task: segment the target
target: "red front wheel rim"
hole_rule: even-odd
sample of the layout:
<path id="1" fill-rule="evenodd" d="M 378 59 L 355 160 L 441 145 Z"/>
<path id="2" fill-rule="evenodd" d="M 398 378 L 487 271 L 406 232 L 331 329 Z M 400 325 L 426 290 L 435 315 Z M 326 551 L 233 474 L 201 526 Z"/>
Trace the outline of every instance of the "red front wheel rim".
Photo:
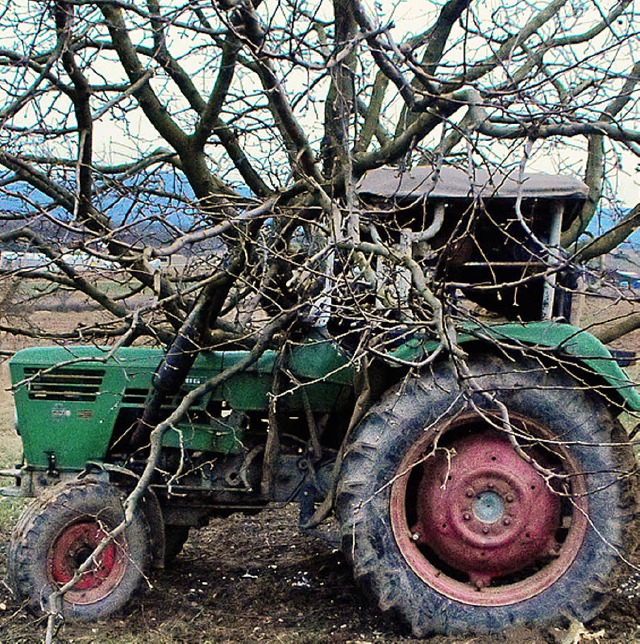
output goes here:
<path id="1" fill-rule="evenodd" d="M 62 587 L 72 579 L 79 567 L 95 549 L 107 534 L 97 521 L 88 519 L 68 524 L 58 533 L 49 550 L 47 565 L 49 577 L 56 587 Z M 97 557 L 97 562 L 83 574 L 70 590 L 65 593 L 65 600 L 73 604 L 84 605 L 94 603 L 109 595 L 122 579 L 126 569 L 126 558 L 119 541 L 111 541 Z"/>
<path id="2" fill-rule="evenodd" d="M 552 449 L 522 449 L 504 432 L 496 430 L 473 414 L 464 414 L 437 433 L 427 432 L 409 449 L 398 470 L 400 474 L 391 485 L 390 510 L 392 529 L 402 556 L 413 571 L 434 590 L 461 603 L 483 606 L 510 605 L 533 597 L 556 583 L 573 562 L 584 540 L 588 526 L 586 484 L 574 459 L 564 447 L 554 444 Z M 536 437 L 539 445 L 552 437 L 544 427 L 513 414 L 511 421 L 518 434 Z M 556 476 L 544 479 L 550 471 Z M 441 437 L 434 446 L 434 435 Z"/>

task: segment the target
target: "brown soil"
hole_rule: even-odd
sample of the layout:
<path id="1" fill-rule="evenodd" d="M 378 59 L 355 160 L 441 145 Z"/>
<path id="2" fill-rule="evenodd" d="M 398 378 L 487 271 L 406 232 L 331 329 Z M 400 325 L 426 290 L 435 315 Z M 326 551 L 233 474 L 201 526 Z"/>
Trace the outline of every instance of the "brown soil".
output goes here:
<path id="1" fill-rule="evenodd" d="M 63 625 L 58 632 L 58 642 L 153 642 L 157 643 L 254 642 L 410 642 L 415 640 L 401 633 L 395 623 L 375 610 L 357 588 L 341 555 L 321 541 L 298 532 L 294 508 L 277 508 L 254 517 L 235 516 L 212 521 L 209 526 L 193 533 L 181 554 L 170 568 L 153 573 L 151 587 L 122 614 L 104 622 L 88 625 Z M 538 644 L 545 642 L 631 642 L 640 639 L 637 617 L 640 611 L 640 600 L 616 594 L 606 611 L 585 629 L 582 638 L 557 629 L 533 631 L 524 629 L 495 638 L 432 638 L 430 642 L 504 642 Z M 0 588 L 0 641 L 20 643 L 37 642 L 44 636 L 44 624 L 19 607 L 4 584 Z M 4 567 L 8 531 L 6 527 L 1 529 L 0 564 Z"/>
<path id="2" fill-rule="evenodd" d="M 183 551 L 171 567 L 154 573 L 148 589 L 121 614 L 101 623 L 86 625 L 61 625 L 56 636 L 56 642 L 134 643 L 277 642 L 410 642 L 414 640 L 400 631 L 397 624 L 377 611 L 357 587 L 342 556 L 323 541 L 300 532 L 297 527 L 296 509 L 277 507 L 251 517 L 236 515 L 226 519 L 215 519 L 206 527 L 192 533 Z M 593 622 L 582 629 L 576 624 L 571 631 L 522 629 L 494 638 L 432 638 L 430 642 L 511 642 L 520 644 L 597 642 L 616 643 L 640 641 L 640 593 L 637 574 L 630 567 L 628 577 L 621 586 L 622 592 L 615 592 L 607 609 Z M 5 582 L 0 581 L 0 642 L 27 643 L 42 641 L 46 626 L 17 604 Z M 4 571 L 7 546 L 11 525 L 0 525 L 0 571 Z M 0 348 L 16 348 L 13 340 L 0 338 Z"/>

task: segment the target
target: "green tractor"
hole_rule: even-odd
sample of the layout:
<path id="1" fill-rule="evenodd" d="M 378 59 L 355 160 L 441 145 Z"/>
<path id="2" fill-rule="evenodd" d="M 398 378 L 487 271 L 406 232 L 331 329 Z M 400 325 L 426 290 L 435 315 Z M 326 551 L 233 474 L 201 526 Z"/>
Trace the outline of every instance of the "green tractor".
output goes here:
<path id="1" fill-rule="evenodd" d="M 2 493 L 33 497 L 15 526 L 8 553 L 9 580 L 17 595 L 36 611 L 61 613 L 67 619 L 96 620 L 123 608 L 140 588 L 150 567 L 161 567 L 178 554 L 191 529 L 205 525 L 209 518 L 239 512 L 255 513 L 274 502 L 298 502 L 301 527 L 327 526 L 324 533 L 338 544 L 368 596 L 407 625 L 415 635 L 501 632 L 517 624 L 542 625 L 565 620 L 589 621 L 604 606 L 630 552 L 636 528 L 635 461 L 628 436 L 617 419 L 622 412 L 640 412 L 640 396 L 610 351 L 591 335 L 570 324 L 570 272 L 558 252 L 560 233 L 572 223 L 588 195 L 584 184 L 563 177 L 529 176 L 524 182 L 441 169 L 420 168 L 402 175 L 385 168 L 366 175 L 357 187 L 371 218 L 398 232 L 393 242 L 433 263 L 434 279 L 454 285 L 463 298 L 503 316 L 493 324 L 471 317 L 457 329 L 457 344 L 466 354 L 463 369 L 430 333 L 416 325 L 361 362 L 321 324 L 280 348 L 208 351 L 181 362 L 186 349 L 177 341 L 168 351 L 142 347 L 118 348 L 78 346 L 25 349 L 9 362 L 24 458 L 18 469 L 2 472 L 16 481 Z M 152 390 L 164 391 L 155 423 L 141 424 Z M 470 236 L 469 212 L 480 202 L 483 210 Z M 165 422 L 187 399 L 190 403 L 177 422 Z"/>

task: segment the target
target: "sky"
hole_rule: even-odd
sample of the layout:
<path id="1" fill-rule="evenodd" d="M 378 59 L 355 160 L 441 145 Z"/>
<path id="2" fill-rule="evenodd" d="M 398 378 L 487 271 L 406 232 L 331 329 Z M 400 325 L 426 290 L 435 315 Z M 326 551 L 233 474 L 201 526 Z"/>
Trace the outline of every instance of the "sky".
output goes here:
<path id="1" fill-rule="evenodd" d="M 393 34 L 396 41 L 401 42 L 406 35 L 419 32 L 432 22 L 439 11 L 441 2 L 418 0 L 379 0 L 365 2 L 371 15 L 380 17 L 382 25 L 391 20 L 394 24 Z M 157 137 L 144 118 L 132 119 L 129 132 L 118 131 L 114 123 L 96 129 L 96 147 L 105 160 L 115 163 L 123 161 L 140 145 L 153 149 L 162 143 Z M 476 13 L 465 19 L 478 21 L 478 29 L 492 27 L 499 36 L 501 24 L 506 29 L 509 21 L 516 18 L 523 22 L 548 2 L 539 0 L 484 0 L 472 4 Z M 584 145 L 584 139 L 573 139 L 569 145 L 547 147 L 537 146 L 528 164 L 528 171 L 554 173 L 571 173 L 580 176 L 583 171 L 581 156 L 578 148 Z M 640 175 L 638 171 L 640 159 L 617 144 L 609 149 L 609 164 L 618 166 L 618 177 L 611 190 L 627 207 L 640 202 Z M 591 19 L 589 11 L 597 10 L 596 0 L 569 0 L 568 4 L 574 6 L 576 29 L 581 19 L 586 26 Z M 628 47 L 621 50 L 616 60 L 609 63 L 612 67 L 616 65 L 621 69 L 628 67 L 632 59 L 640 59 L 640 40 L 636 38 L 635 44 L 630 42 Z M 488 152 L 495 159 L 518 157 L 519 151 L 514 151 L 499 143 L 493 143 Z M 30 0 L 13 0 L 8 7 L 40 8 L 43 4 Z M 16 35 L 24 38 L 24 34 L 9 33 L 6 29 L 0 36 L 0 46 L 9 45 Z M 445 59 L 453 63 L 463 50 L 459 49 L 447 53 Z M 579 51 L 584 60 L 584 65 L 590 64 L 589 51 L 583 48 Z M 317 114 L 322 114 L 322 105 L 318 105 L 311 118 L 317 118 Z M 627 125 L 640 129 L 636 113 L 636 121 Z M 191 42 L 186 42 L 185 47 L 191 46 Z M 472 56 L 465 48 L 465 55 Z M 166 6 L 173 5 L 167 0 Z M 321 99 L 324 94 L 318 92 Z M 296 82 L 304 82 L 302 78 Z"/>

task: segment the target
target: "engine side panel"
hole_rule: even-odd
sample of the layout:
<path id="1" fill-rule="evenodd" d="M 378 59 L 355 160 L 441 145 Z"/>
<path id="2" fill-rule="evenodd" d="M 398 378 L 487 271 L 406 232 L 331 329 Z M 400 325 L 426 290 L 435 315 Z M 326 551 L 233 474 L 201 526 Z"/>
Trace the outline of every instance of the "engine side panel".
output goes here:
<path id="1" fill-rule="evenodd" d="M 29 348 L 17 353 L 10 362 L 19 431 L 22 438 L 26 466 L 39 469 L 80 470 L 89 461 L 103 461 L 113 440 L 116 424 L 128 410 L 128 422 L 131 427 L 144 405 L 156 370 L 163 356 L 162 350 L 135 347 L 118 349 L 112 356 L 107 350 L 94 347 Z M 268 351 L 247 370 L 233 376 L 200 398 L 180 424 L 164 436 L 166 446 L 233 454 L 241 444 L 241 427 L 224 419 L 232 412 L 267 411 L 271 397 L 277 352 Z M 296 346 L 286 358 L 284 365 L 287 379 L 278 399 L 278 409 L 303 411 L 306 405 L 319 412 L 331 412 L 346 388 L 351 388 L 353 375 L 351 366 L 335 345 L 328 341 L 313 340 Z M 246 351 L 207 352 L 199 356 L 184 384 L 183 391 L 166 405 L 167 416 L 182 396 L 246 357 Z M 128 430 L 119 428 L 121 435 Z"/>

